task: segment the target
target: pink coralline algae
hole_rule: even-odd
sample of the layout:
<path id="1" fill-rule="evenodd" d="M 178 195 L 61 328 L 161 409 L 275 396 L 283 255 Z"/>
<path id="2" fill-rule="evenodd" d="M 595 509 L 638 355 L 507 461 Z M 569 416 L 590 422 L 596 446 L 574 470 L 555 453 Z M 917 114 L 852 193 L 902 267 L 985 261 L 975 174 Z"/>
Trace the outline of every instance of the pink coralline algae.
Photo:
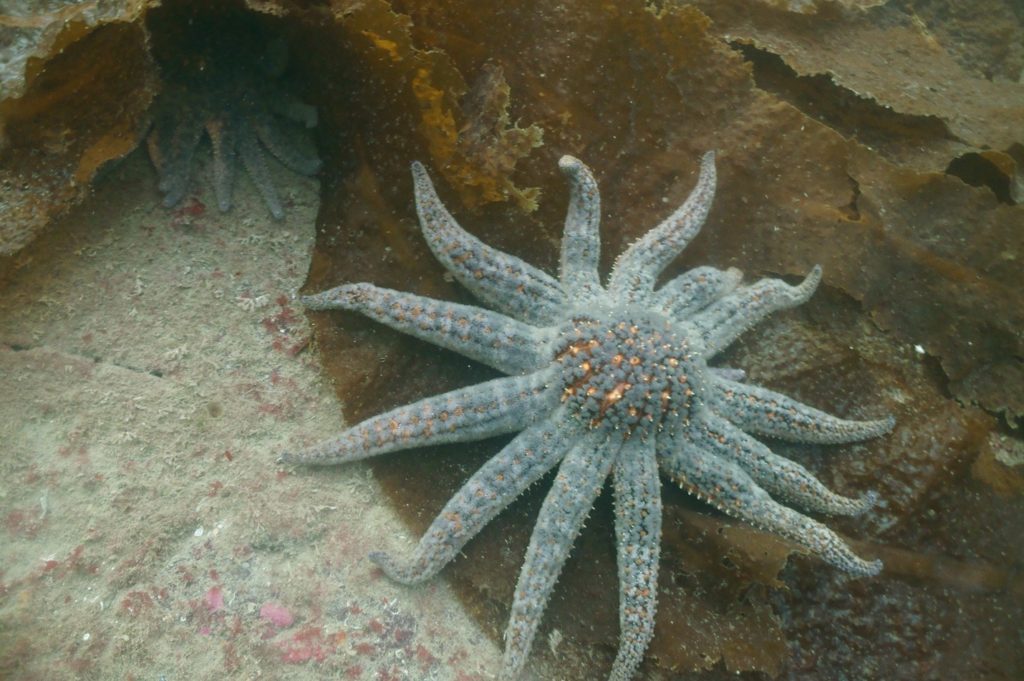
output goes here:
<path id="1" fill-rule="evenodd" d="M 223 609 L 224 603 L 223 592 L 219 586 L 215 586 L 208 590 L 204 598 L 206 605 L 210 612 L 217 612 Z"/>
<path id="2" fill-rule="evenodd" d="M 260 610 L 260 618 L 269 622 L 278 628 L 286 628 L 292 625 L 294 621 L 294 617 L 288 609 L 281 605 L 269 602 L 263 605 Z"/>

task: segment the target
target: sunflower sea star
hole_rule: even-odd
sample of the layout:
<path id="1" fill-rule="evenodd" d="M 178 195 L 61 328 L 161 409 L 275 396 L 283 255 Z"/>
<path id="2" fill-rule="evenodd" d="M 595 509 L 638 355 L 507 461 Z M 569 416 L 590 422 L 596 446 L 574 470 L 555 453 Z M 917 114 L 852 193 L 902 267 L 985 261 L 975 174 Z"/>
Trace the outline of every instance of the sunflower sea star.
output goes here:
<path id="1" fill-rule="evenodd" d="M 193 157 L 205 130 L 213 151 L 213 185 L 220 211 L 229 211 L 232 205 L 232 189 L 239 161 L 255 184 L 272 216 L 279 220 L 284 218 L 284 209 L 267 167 L 267 151 L 294 172 L 309 176 L 319 171 L 320 163 L 300 128 L 314 128 L 317 120 L 316 109 L 300 101 L 276 84 L 287 64 L 287 46 L 282 40 L 274 40 L 263 56 L 250 59 L 229 48 L 237 43 L 230 42 L 180 68 L 164 70 L 167 83 L 153 106 L 152 126 L 147 138 L 148 151 L 159 176 L 159 190 L 164 193 L 164 207 L 176 206 L 186 194 L 192 172 Z"/>
<path id="2" fill-rule="evenodd" d="M 353 309 L 391 327 L 489 365 L 510 375 L 412 403 L 369 419 L 308 450 L 283 455 L 280 461 L 303 464 L 336 464 L 429 444 L 470 441 L 513 432 L 520 433 L 470 478 L 436 518 L 410 557 L 401 560 L 379 552 L 370 556 L 391 578 L 411 585 L 437 574 L 487 522 L 548 471 L 558 469 L 539 515 L 518 580 L 505 639 L 504 678 L 515 678 L 523 667 L 554 584 L 591 507 L 609 474 L 613 481 L 620 598 L 620 647 L 609 678 L 622 681 L 633 676 L 653 635 L 662 517 L 659 471 L 719 510 L 802 545 L 830 564 L 855 575 L 876 575 L 882 563 L 862 560 L 828 527 L 771 499 L 770 493 L 816 513 L 855 515 L 870 509 L 875 499 L 871 492 L 856 500 L 833 493 L 801 465 L 777 455 L 749 433 L 808 443 L 844 443 L 878 436 L 891 430 L 893 418 L 855 422 L 836 418 L 778 393 L 743 383 L 742 371 L 708 366 L 707 362 L 771 312 L 805 303 L 820 281 L 818 266 L 796 287 L 771 278 L 741 287 L 739 271 L 697 267 L 656 288 L 657 277 L 699 231 L 709 211 L 715 188 L 714 153 L 704 155 L 697 186 L 683 205 L 619 256 L 605 286 L 599 277 L 599 194 L 592 172 L 576 158 L 563 157 L 559 166 L 572 185 L 558 280 L 513 256 L 492 249 L 461 228 L 442 205 L 422 164 L 412 164 L 417 208 L 424 236 L 435 255 L 464 286 L 498 311 L 426 298 L 362 283 L 345 285 L 301 299 L 310 310 Z"/>

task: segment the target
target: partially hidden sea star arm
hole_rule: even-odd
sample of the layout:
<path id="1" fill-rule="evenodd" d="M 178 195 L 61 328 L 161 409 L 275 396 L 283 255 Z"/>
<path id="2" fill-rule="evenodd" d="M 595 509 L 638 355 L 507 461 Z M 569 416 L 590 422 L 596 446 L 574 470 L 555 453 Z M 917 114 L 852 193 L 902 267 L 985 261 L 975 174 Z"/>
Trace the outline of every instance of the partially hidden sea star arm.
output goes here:
<path id="1" fill-rule="evenodd" d="M 274 96 L 268 98 L 267 103 L 269 110 L 274 113 L 301 125 L 306 128 L 311 128 L 317 126 L 318 116 L 316 107 L 305 103 L 289 92 L 280 89 L 275 91 Z"/>
<path id="2" fill-rule="evenodd" d="M 685 247 L 699 232 L 709 212 L 714 195 L 716 180 L 714 153 L 709 151 L 702 158 L 698 182 L 684 203 L 662 223 L 642 236 L 622 253 L 614 264 L 608 288 L 613 297 L 636 302 L 644 302 L 649 298 L 660 273 Z"/>
<path id="3" fill-rule="evenodd" d="M 838 535 L 821 523 L 776 502 L 737 465 L 700 448 L 701 442 L 694 442 L 692 446 L 665 453 L 659 458 L 663 470 L 685 490 L 706 501 L 725 513 L 739 518 L 754 526 L 792 540 L 831 565 L 857 576 L 869 576 L 877 574 L 882 568 L 881 561 L 866 561 L 855 554 Z"/>
<path id="4" fill-rule="evenodd" d="M 563 460 L 539 513 L 514 592 L 511 614 L 505 636 L 505 651 L 502 678 L 508 680 L 516 678 L 525 664 L 550 594 L 582 526 L 610 471 L 617 449 L 609 446 L 607 436 L 582 438 Z"/>
<path id="5" fill-rule="evenodd" d="M 197 117 L 189 115 L 180 120 L 173 120 L 168 116 L 159 116 L 153 125 L 153 130 L 147 141 L 148 150 L 159 175 L 158 189 L 165 194 L 162 205 L 169 208 L 175 205 L 186 195 L 194 154 L 202 136 L 203 126 Z"/>
<path id="6" fill-rule="evenodd" d="M 543 324 L 556 320 L 566 301 L 559 283 L 549 275 L 520 259 L 490 247 L 462 228 L 453 218 L 438 197 L 425 168 L 416 161 L 412 166 L 417 211 L 424 236 L 430 248 L 439 261 L 468 289 L 479 298 L 522 321 Z"/>
<path id="7" fill-rule="evenodd" d="M 772 452 L 767 446 L 746 434 L 725 420 L 712 416 L 707 416 L 694 426 L 696 444 L 691 445 L 733 462 L 745 470 L 757 484 L 771 493 L 808 511 L 836 515 L 858 515 L 870 509 L 876 503 L 876 496 L 872 491 L 856 499 L 848 498 L 831 491 L 802 465 Z"/>
<path id="8" fill-rule="evenodd" d="M 738 337 L 774 312 L 803 304 L 811 297 L 820 282 L 822 272 L 820 266 L 816 266 L 798 286 L 791 286 L 778 279 L 763 279 L 749 286 L 741 288 L 712 304 L 689 320 L 698 330 L 707 356 L 711 357 L 732 344 Z"/>
<path id="9" fill-rule="evenodd" d="M 550 334 L 544 330 L 483 308 L 443 301 L 362 283 L 344 285 L 316 294 L 301 297 L 302 305 L 315 310 L 340 309 L 356 311 L 399 331 L 459 353 L 509 374 L 530 372 L 547 364 L 550 357 L 544 352 Z"/>
<path id="10" fill-rule="evenodd" d="M 236 142 L 232 128 L 225 122 L 225 115 L 209 119 L 204 125 L 212 146 L 214 179 L 213 185 L 219 208 L 223 213 L 231 209 L 232 203 L 232 192 L 237 164 Z"/>
<path id="11" fill-rule="evenodd" d="M 718 378 L 736 382 L 742 382 L 746 380 L 746 373 L 744 370 L 731 367 L 708 367 L 709 373 Z"/>
<path id="12" fill-rule="evenodd" d="M 241 120 L 238 129 L 238 149 L 243 165 L 256 186 L 266 205 L 268 210 L 275 219 L 282 220 L 285 214 L 276 188 L 271 178 L 269 170 L 255 130 L 251 121 Z"/>
<path id="13" fill-rule="evenodd" d="M 391 578 L 406 584 L 418 583 L 433 576 L 459 553 L 465 544 L 527 488 L 557 464 L 572 447 L 580 433 L 567 429 L 555 417 L 545 419 L 520 433 L 496 455 L 485 463 L 463 486 L 445 506 L 423 536 L 409 560 L 396 559 L 382 552 L 373 553 L 369 556 Z"/>
<path id="14" fill-rule="evenodd" d="M 744 431 L 794 442 L 825 444 L 835 444 L 853 442 L 876 437 L 889 432 L 895 423 L 893 418 L 860 421 L 841 419 L 809 406 L 785 395 L 758 386 L 732 381 L 721 375 L 717 375 L 710 385 L 710 402 L 729 415 L 730 421 Z"/>
<path id="15" fill-rule="evenodd" d="M 599 227 L 600 221 L 600 196 L 596 181 L 590 169 L 579 160 L 571 156 L 563 156 L 559 162 L 559 168 L 570 181 L 570 198 L 562 243 L 559 278 L 567 299 L 575 303 L 584 302 L 598 295 L 601 290 L 599 273 L 600 243 Z"/>
<path id="16" fill-rule="evenodd" d="M 555 408 L 559 402 L 560 392 L 549 385 L 555 374 L 551 369 L 525 376 L 503 377 L 421 400 L 364 420 L 335 437 L 305 450 L 280 455 L 278 462 L 311 465 L 329 465 L 351 462 L 395 451 L 437 444 L 474 441 L 523 429 Z"/>
<path id="17" fill-rule="evenodd" d="M 634 436 L 623 447 L 613 469 L 615 508 L 615 527 L 620 588 L 620 643 L 609 681 L 629 681 L 642 661 L 654 632 L 662 520 L 661 485 L 653 441 Z"/>
<path id="18" fill-rule="evenodd" d="M 735 289 L 742 279 L 742 272 L 734 268 L 726 270 L 703 266 L 688 271 L 669 281 L 655 293 L 654 305 L 669 317 L 678 320 L 687 318 Z"/>
<path id="19" fill-rule="evenodd" d="M 267 149 L 285 166 L 297 173 L 308 176 L 316 174 L 321 166 L 320 159 L 310 150 L 308 151 L 288 137 L 288 133 L 272 115 L 256 115 L 252 121 L 253 129 L 263 146 Z"/>

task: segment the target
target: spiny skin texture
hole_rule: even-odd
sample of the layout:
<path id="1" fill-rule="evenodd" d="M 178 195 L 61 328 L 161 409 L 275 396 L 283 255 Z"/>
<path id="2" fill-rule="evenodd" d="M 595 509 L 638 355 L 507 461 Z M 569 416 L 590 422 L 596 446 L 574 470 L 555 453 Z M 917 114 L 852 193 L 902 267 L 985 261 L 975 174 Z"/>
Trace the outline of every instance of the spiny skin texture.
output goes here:
<path id="1" fill-rule="evenodd" d="M 627 249 L 616 261 L 605 287 L 599 276 L 599 195 L 591 171 L 578 160 L 564 156 L 559 165 L 572 184 L 558 279 L 508 254 L 490 248 L 462 229 L 442 206 L 422 165 L 413 164 L 417 208 L 424 236 L 438 259 L 470 290 L 497 310 L 493 311 L 360 284 L 345 285 L 301 299 L 309 309 L 352 309 L 394 328 L 481 361 L 510 375 L 397 408 L 362 422 L 337 437 L 305 451 L 282 455 L 281 461 L 305 464 L 337 464 L 422 445 L 475 440 L 516 431 L 518 435 L 464 484 L 431 525 L 410 558 L 399 559 L 379 552 L 370 556 L 394 579 L 411 585 L 435 575 L 491 519 L 552 467 L 558 471 L 541 509 L 518 580 L 507 631 L 503 678 L 514 679 L 523 668 L 548 599 L 573 543 L 607 477 L 612 475 L 620 589 L 620 647 L 609 678 L 620 681 L 632 678 L 654 633 L 662 513 L 659 470 L 690 492 L 724 512 L 799 543 L 829 563 L 854 575 L 877 575 L 882 563 L 862 560 L 828 527 L 775 501 L 770 493 L 816 513 L 859 515 L 874 505 L 873 493 L 854 500 L 830 491 L 801 465 L 777 455 L 749 433 L 808 443 L 845 443 L 878 436 L 891 430 L 894 420 L 850 421 L 831 416 L 773 391 L 743 383 L 743 371 L 708 366 L 707 362 L 769 313 L 806 302 L 821 279 L 818 267 L 797 287 L 770 278 L 742 287 L 739 271 L 697 267 L 656 288 L 656 278 L 698 232 L 709 211 L 715 187 L 714 155 L 705 154 L 697 186 L 678 210 Z"/>
<path id="2" fill-rule="evenodd" d="M 267 151 L 294 172 L 309 176 L 319 171 L 320 163 L 302 129 L 315 127 L 317 119 L 316 111 L 276 85 L 287 61 L 284 42 L 274 41 L 264 59 L 251 63 L 222 49 L 194 70 L 169 74 L 163 91 L 154 103 L 151 128 L 147 138 L 149 155 L 159 175 L 159 190 L 164 193 L 164 206 L 169 208 L 178 204 L 188 191 L 193 158 L 204 132 L 210 141 L 213 153 L 214 189 L 220 211 L 231 209 L 233 186 L 240 162 L 256 186 L 274 219 L 284 219 L 284 209 L 267 167 Z"/>

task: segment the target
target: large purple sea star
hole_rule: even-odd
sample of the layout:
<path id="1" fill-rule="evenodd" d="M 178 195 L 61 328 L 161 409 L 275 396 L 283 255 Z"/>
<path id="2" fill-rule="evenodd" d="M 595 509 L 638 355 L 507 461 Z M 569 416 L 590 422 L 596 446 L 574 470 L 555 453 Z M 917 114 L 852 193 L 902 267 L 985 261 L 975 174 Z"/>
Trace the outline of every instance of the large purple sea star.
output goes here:
<path id="1" fill-rule="evenodd" d="M 657 287 L 657 277 L 699 231 L 710 209 L 715 187 L 714 154 L 704 155 L 698 184 L 682 207 L 620 254 L 605 285 L 599 275 L 599 194 L 591 171 L 578 160 L 564 156 L 559 166 L 573 184 L 557 278 L 488 246 L 462 229 L 440 202 L 422 165 L 412 165 L 422 232 L 435 255 L 463 285 L 498 311 L 426 298 L 363 283 L 345 285 L 301 299 L 309 309 L 353 309 L 391 327 L 478 360 L 510 375 L 406 405 L 369 419 L 306 451 L 282 455 L 281 461 L 304 464 L 336 464 L 429 444 L 470 441 L 513 432 L 520 433 L 470 478 L 439 514 L 410 556 L 400 560 L 379 552 L 370 556 L 390 577 L 414 584 L 435 575 L 491 519 L 550 469 L 558 469 L 538 517 L 517 584 L 507 631 L 503 677 L 514 678 L 523 667 L 557 577 L 593 503 L 609 474 L 613 481 L 620 592 L 620 646 L 609 678 L 622 681 L 634 676 L 654 631 L 662 512 L 659 472 L 720 510 L 796 542 L 833 565 L 855 575 L 876 575 L 882 564 L 861 559 L 828 527 L 775 501 L 770 493 L 815 513 L 859 515 L 873 506 L 873 493 L 853 500 L 830 491 L 801 465 L 777 455 L 750 433 L 807 443 L 842 443 L 878 436 L 892 429 L 893 418 L 855 422 L 834 417 L 783 395 L 744 383 L 741 371 L 708 366 L 707 362 L 772 312 L 804 303 L 822 278 L 818 266 L 797 287 L 769 278 L 741 287 L 739 271 L 697 267 Z"/>

